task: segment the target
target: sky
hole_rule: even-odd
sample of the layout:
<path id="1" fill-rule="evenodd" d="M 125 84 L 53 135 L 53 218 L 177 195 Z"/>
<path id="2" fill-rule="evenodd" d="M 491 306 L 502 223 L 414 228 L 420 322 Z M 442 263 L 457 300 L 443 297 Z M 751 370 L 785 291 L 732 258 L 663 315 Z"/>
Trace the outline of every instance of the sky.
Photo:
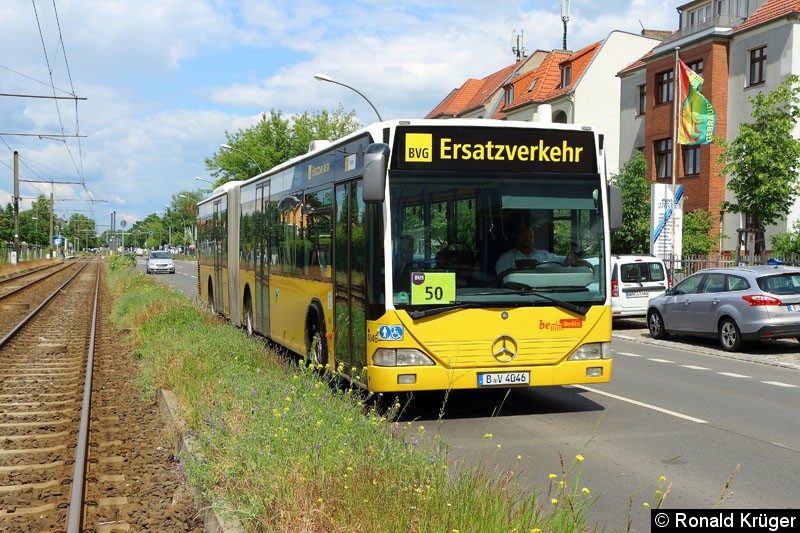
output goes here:
<path id="1" fill-rule="evenodd" d="M 162 215 L 177 193 L 211 187 L 195 178 L 211 179 L 204 163 L 226 142 L 225 133 L 250 128 L 264 112 L 279 111 L 286 116 L 336 109 L 340 104 L 364 125 L 378 120 L 368 102 L 348 88 L 313 79 L 318 72 L 360 90 L 386 119 L 422 118 L 469 77 L 480 79 L 514 62 L 511 32 L 523 33 L 525 49 L 549 51 L 563 47 L 563 27 L 560 0 L 488 2 L 484 0 L 325 1 L 307 0 L 1 0 L 0 5 L 0 94 L 0 206 L 13 200 L 13 151 L 19 152 L 20 210 L 29 209 L 32 199 L 53 192 L 55 213 L 64 219 L 77 212 L 95 220 L 100 232 L 109 229 L 112 213 L 129 224 L 155 213 Z M 675 30 L 679 24 L 676 7 L 686 2 L 651 0 L 572 0 L 567 28 L 567 48 L 577 51 L 616 30 L 639 34 L 642 29 Z"/>

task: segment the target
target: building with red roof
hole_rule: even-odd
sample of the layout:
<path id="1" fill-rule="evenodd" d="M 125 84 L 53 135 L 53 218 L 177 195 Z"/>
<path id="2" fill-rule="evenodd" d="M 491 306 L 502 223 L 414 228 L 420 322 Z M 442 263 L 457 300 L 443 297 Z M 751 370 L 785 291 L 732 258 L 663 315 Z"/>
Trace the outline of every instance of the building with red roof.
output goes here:
<path id="1" fill-rule="evenodd" d="M 659 43 L 658 39 L 614 30 L 607 38 L 576 51 L 556 50 L 549 52 L 537 51 L 529 57 L 480 80 L 470 79 L 447 96 L 426 118 L 442 118 L 465 117 L 529 121 L 542 119 L 555 122 L 586 124 L 597 128 L 605 134 L 607 166 L 610 172 L 616 172 L 619 159 L 619 121 L 620 81 L 615 74 Z M 546 110 L 547 117 L 539 117 L 540 110 Z"/>

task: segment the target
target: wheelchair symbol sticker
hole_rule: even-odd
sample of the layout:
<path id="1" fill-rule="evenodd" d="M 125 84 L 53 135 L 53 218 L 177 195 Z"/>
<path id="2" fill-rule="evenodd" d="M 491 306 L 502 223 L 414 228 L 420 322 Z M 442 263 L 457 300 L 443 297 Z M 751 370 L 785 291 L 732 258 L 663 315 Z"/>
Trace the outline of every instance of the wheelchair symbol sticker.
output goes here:
<path id="1" fill-rule="evenodd" d="M 403 340 L 404 336 L 404 327 L 400 325 L 382 325 L 379 329 L 379 336 L 380 340 L 391 341 L 399 341 Z"/>

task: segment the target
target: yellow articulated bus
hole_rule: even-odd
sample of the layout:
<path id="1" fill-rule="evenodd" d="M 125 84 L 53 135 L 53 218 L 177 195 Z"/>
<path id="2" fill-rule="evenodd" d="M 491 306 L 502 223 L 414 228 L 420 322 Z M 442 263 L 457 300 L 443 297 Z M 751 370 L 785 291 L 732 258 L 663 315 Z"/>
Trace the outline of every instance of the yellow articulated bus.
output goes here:
<path id="1" fill-rule="evenodd" d="M 374 392 L 389 392 L 599 383 L 611 380 L 611 315 L 609 287 L 609 232 L 621 224 L 621 193 L 606 181 L 602 135 L 587 126 L 459 119 L 455 120 L 394 120 L 375 124 L 332 143 L 319 143 L 308 153 L 243 182 L 228 182 L 198 204 L 198 294 L 210 309 L 288 349 L 335 369 Z"/>

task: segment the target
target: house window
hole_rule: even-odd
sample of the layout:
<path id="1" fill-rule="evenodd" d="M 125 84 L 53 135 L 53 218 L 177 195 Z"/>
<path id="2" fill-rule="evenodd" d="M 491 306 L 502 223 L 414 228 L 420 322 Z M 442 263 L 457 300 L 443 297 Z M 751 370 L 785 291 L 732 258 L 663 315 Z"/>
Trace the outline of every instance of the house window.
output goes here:
<path id="1" fill-rule="evenodd" d="M 716 0 L 716 16 L 718 17 L 723 15 L 725 3 L 724 0 Z"/>
<path id="2" fill-rule="evenodd" d="M 683 148 L 684 175 L 696 175 L 700 173 L 700 145 L 685 145 Z"/>
<path id="3" fill-rule="evenodd" d="M 765 83 L 766 51 L 766 46 L 757 48 L 750 51 L 750 64 L 749 85 L 757 85 Z"/>
<path id="4" fill-rule="evenodd" d="M 571 64 L 567 64 L 562 67 L 561 72 L 561 88 L 565 88 L 569 86 L 571 82 Z"/>
<path id="5" fill-rule="evenodd" d="M 655 142 L 657 178 L 668 178 L 672 176 L 672 139 L 663 139 Z"/>
<path id="6" fill-rule="evenodd" d="M 511 105 L 511 104 L 514 100 L 514 89 L 513 85 L 510 85 L 505 88 L 504 99 L 504 105 L 507 106 Z"/>
<path id="7" fill-rule="evenodd" d="M 657 87 L 657 104 L 662 104 L 670 102 L 673 100 L 674 83 L 674 70 L 669 70 L 656 75 Z"/>
<path id="8" fill-rule="evenodd" d="M 643 85 L 639 85 L 639 97 L 638 101 L 637 114 L 641 115 L 645 114 L 646 108 L 646 84 L 641 84 Z"/>
<path id="9" fill-rule="evenodd" d="M 687 63 L 687 67 L 688 67 L 698 75 L 702 77 L 703 71 L 703 61 L 702 59 Z"/>

